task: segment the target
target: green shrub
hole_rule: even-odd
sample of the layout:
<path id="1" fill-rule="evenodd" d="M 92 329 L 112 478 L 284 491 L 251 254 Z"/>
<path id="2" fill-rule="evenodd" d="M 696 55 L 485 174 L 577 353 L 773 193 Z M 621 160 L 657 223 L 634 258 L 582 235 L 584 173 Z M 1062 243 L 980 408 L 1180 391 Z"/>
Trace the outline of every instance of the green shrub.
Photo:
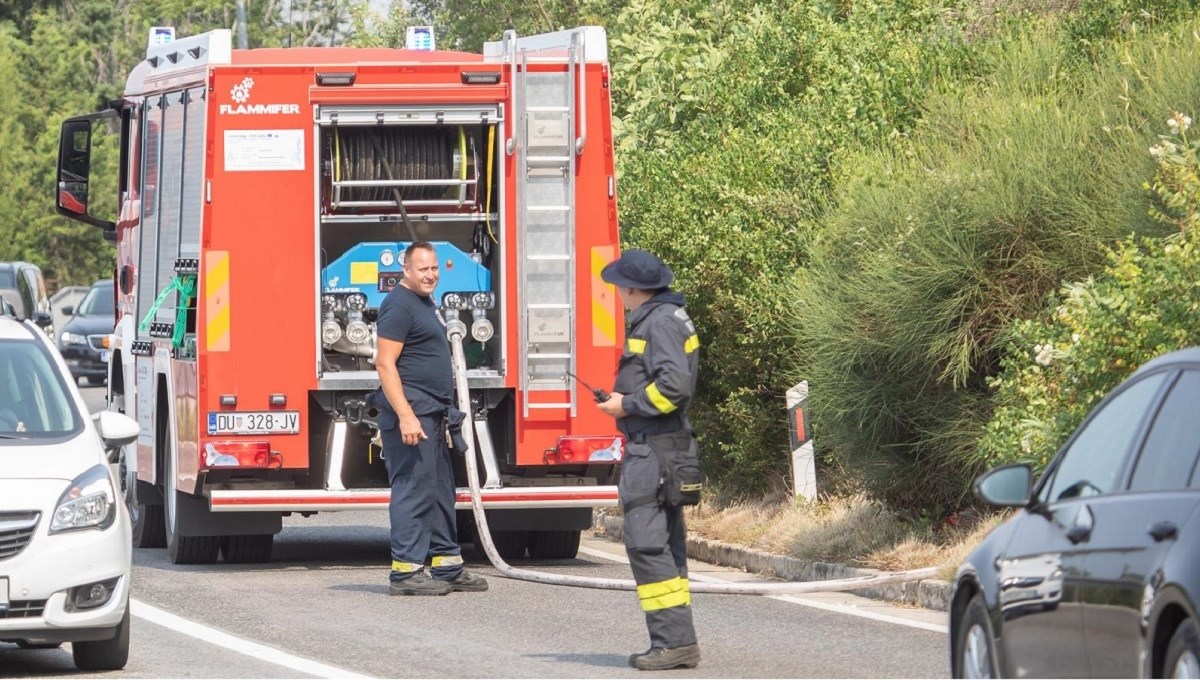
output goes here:
<path id="1" fill-rule="evenodd" d="M 1158 162 L 1158 173 L 1150 188 L 1157 202 L 1151 214 L 1179 230 L 1168 239 L 1129 239 L 1109 253 L 1106 269 L 1098 276 L 1064 286 L 1047 320 L 1025 319 L 1012 327 L 1003 373 L 992 381 L 996 410 L 976 453 L 981 465 L 1028 461 L 1039 471 L 1096 403 L 1141 364 L 1165 352 L 1200 343 L 1200 327 L 1195 323 L 1200 306 L 1200 143 L 1188 136 L 1189 118 L 1177 113 L 1169 121 L 1171 132 L 1150 150 Z"/>
<path id="2" fill-rule="evenodd" d="M 1143 183 L 1153 178 L 1154 164 L 1144 151 L 1154 137 L 1152 124 L 1170 111 L 1200 109 L 1200 82 L 1194 78 L 1195 22 L 1167 34 L 1145 35 L 1110 48 L 1093 65 L 1077 58 L 1052 21 L 999 41 L 985 53 L 992 73 L 970 87 L 946 85 L 913 135 L 888 149 L 849 156 L 839 169 L 841 184 L 793 290 L 797 374 L 812 383 L 810 402 L 818 450 L 865 476 L 869 489 L 896 504 L 937 514 L 965 502 L 970 480 L 980 469 L 978 442 L 991 411 L 987 380 L 1000 372 L 1007 328 L 1014 319 L 1035 317 L 1063 280 L 1079 280 L 1103 269 L 1106 248 L 1129 234 L 1161 234 L 1167 229 L 1147 216 Z"/>
<path id="3" fill-rule="evenodd" d="M 795 1 L 781 4 L 747 3 L 743 10 L 705 15 L 686 33 L 642 25 L 648 41 L 614 38 L 614 104 L 624 123 L 618 157 L 621 219 L 625 244 L 655 250 L 672 265 L 699 326 L 703 355 L 698 399 L 692 415 L 703 440 L 709 472 L 728 490 L 756 490 L 785 483 L 788 453 L 783 393 L 794 383 L 787 367 L 798 348 L 786 325 L 792 295 L 787 283 L 807 257 L 807 243 L 822 226 L 816 218 L 832 186 L 831 161 L 841 153 L 908 132 L 919 117 L 929 82 L 942 75 L 966 72 L 971 66 L 959 32 L 941 12 L 947 3 L 925 0 L 867 3 L 815 3 Z M 671 26 L 686 3 L 672 2 L 664 26 Z M 622 14 L 647 24 L 646 14 Z"/>

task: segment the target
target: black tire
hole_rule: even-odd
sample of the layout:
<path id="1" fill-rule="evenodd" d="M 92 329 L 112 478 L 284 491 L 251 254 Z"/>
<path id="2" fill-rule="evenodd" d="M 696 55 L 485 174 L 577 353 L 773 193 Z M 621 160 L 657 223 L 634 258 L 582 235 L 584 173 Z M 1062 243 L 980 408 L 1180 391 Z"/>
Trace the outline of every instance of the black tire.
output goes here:
<path id="1" fill-rule="evenodd" d="M 502 558 L 506 560 L 521 559 L 525 556 L 528 544 L 528 531 L 493 531 L 492 536 L 493 543 Z"/>
<path id="2" fill-rule="evenodd" d="M 106 380 L 105 376 L 86 376 L 85 379 L 86 383 L 93 386 L 105 384 Z"/>
<path id="3" fill-rule="evenodd" d="M 130 612 L 127 604 L 122 620 L 114 637 L 108 640 L 77 642 L 72 644 L 74 665 L 81 671 L 102 671 L 121 670 L 126 666 L 129 655 L 130 631 Z"/>
<path id="4" fill-rule="evenodd" d="M 226 562 L 242 564 L 270 562 L 274 538 L 274 534 L 261 534 L 257 535 L 247 535 L 227 536 L 221 542 L 221 552 Z"/>
<path id="5" fill-rule="evenodd" d="M 952 631 L 955 643 L 952 661 L 952 678 L 999 678 L 998 664 L 995 642 L 985 603 L 981 595 L 976 594 L 968 603 L 963 612 L 956 630 Z"/>
<path id="6" fill-rule="evenodd" d="M 134 548 L 162 548 L 166 546 L 165 529 L 162 505 L 149 505 L 138 502 L 136 498 L 137 478 L 136 470 L 130 470 L 123 450 L 119 463 L 123 497 L 130 516 L 132 529 L 132 543 Z M 109 408 L 125 415 L 124 393 L 114 391 L 109 397 L 111 403 Z M 126 450 L 138 444 L 132 443 L 127 446 Z"/>
<path id="7" fill-rule="evenodd" d="M 174 489 L 174 469 L 173 446 L 168 443 L 164 446 L 165 470 L 163 493 L 164 503 L 166 546 L 169 560 L 174 564 L 211 564 L 217 561 L 221 540 L 220 536 L 180 536 L 178 530 L 181 507 L 190 500 L 190 495 Z"/>
<path id="8" fill-rule="evenodd" d="M 164 505 L 148 505 L 139 503 L 130 507 L 133 532 L 133 545 L 137 548 L 166 548 L 166 534 L 165 532 Z"/>
<path id="9" fill-rule="evenodd" d="M 62 643 L 32 643 L 25 640 L 19 640 L 15 642 L 20 649 L 37 650 L 56 649 L 60 647 Z"/>
<path id="10" fill-rule="evenodd" d="M 529 532 L 529 542 L 528 547 L 530 557 L 536 559 L 572 559 L 577 556 L 582 532 L 578 530 L 540 530 Z"/>
<path id="11" fill-rule="evenodd" d="M 1169 642 L 1161 677 L 1200 677 L 1200 630 L 1193 619 L 1186 619 L 1176 629 Z"/>

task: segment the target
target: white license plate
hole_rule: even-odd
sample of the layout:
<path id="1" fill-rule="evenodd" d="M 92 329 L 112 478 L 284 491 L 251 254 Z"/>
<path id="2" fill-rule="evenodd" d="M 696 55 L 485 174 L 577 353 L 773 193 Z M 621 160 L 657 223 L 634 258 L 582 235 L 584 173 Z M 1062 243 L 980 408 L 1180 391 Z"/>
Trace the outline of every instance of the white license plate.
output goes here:
<path id="1" fill-rule="evenodd" d="M 106 349 L 100 350 L 100 362 L 108 362 L 110 357 L 110 351 Z"/>
<path id="2" fill-rule="evenodd" d="M 268 411 L 266 412 L 208 412 L 207 434 L 212 435 L 232 434 L 237 435 L 272 434 L 299 434 L 299 411 Z"/>
<path id="3" fill-rule="evenodd" d="M 9 608 L 9 597 L 8 578 L 0 578 L 0 612 L 6 612 Z"/>

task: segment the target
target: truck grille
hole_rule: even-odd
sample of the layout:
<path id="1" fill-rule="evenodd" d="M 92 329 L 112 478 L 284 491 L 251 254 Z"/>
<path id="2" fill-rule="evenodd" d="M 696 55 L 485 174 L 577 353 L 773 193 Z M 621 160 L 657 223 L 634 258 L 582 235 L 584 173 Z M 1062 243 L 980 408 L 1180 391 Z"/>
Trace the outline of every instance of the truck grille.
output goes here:
<path id="1" fill-rule="evenodd" d="M 0 514 L 0 561 L 15 556 L 23 550 L 32 538 L 41 514 L 37 512 L 9 512 Z"/>
<path id="2" fill-rule="evenodd" d="M 0 620 L 9 619 L 37 618 L 42 616 L 47 600 L 35 600 L 31 601 L 10 601 L 8 610 L 0 611 Z"/>
<path id="3" fill-rule="evenodd" d="M 89 345 L 92 349 L 99 350 L 104 349 L 103 344 L 104 334 L 95 334 L 86 336 Z"/>

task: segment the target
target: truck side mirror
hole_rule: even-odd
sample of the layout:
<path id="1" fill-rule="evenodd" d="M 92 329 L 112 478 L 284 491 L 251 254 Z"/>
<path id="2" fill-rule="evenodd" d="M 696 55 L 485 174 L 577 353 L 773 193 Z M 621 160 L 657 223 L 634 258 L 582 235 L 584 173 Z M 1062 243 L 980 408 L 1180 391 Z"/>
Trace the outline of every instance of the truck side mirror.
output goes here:
<path id="1" fill-rule="evenodd" d="M 90 164 L 93 120 L 115 116 L 116 112 L 110 109 L 100 113 L 70 118 L 63 122 L 60 131 L 57 179 L 57 210 L 59 214 L 103 229 L 106 233 L 115 230 L 115 222 L 98 218 L 89 213 L 89 198 Z"/>

